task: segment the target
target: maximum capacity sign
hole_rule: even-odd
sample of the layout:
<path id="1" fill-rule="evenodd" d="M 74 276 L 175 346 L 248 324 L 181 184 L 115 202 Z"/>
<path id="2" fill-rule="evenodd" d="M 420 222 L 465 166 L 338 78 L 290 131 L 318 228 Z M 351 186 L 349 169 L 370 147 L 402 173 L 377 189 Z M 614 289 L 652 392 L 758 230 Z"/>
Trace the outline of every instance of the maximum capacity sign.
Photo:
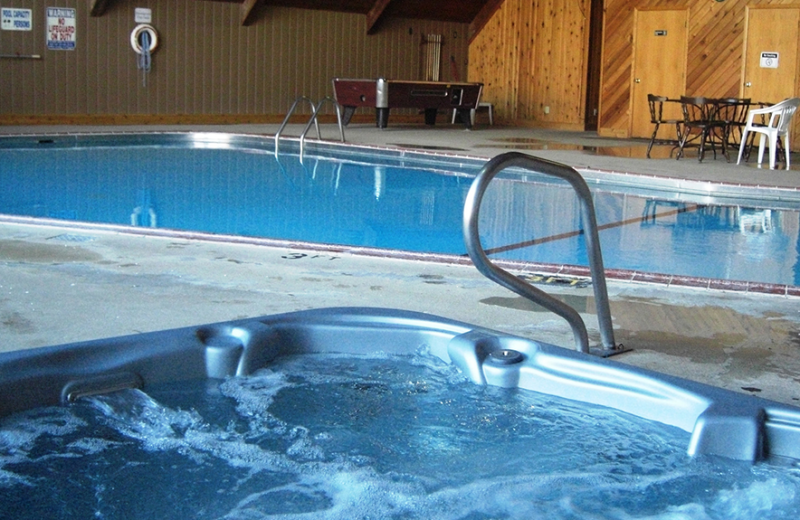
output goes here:
<path id="1" fill-rule="evenodd" d="M 74 50 L 76 46 L 76 10 L 68 8 L 47 8 L 47 48 L 51 50 Z"/>

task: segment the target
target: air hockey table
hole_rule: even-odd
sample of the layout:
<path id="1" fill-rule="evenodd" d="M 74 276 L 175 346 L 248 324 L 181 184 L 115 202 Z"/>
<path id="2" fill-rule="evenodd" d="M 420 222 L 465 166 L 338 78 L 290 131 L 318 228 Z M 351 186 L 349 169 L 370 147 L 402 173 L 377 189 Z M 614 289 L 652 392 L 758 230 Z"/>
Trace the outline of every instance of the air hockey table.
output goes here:
<path id="1" fill-rule="evenodd" d="M 333 78 L 333 89 L 336 102 L 343 107 L 342 122 L 345 126 L 349 123 L 356 109 L 360 107 L 374 107 L 376 111 L 376 127 L 383 128 L 387 127 L 390 108 L 416 108 L 424 110 L 426 125 L 434 125 L 438 110 L 455 110 L 459 119 L 467 128 L 471 128 L 470 111 L 476 109 L 480 100 L 483 83 L 462 83 L 376 79 L 349 79 Z"/>

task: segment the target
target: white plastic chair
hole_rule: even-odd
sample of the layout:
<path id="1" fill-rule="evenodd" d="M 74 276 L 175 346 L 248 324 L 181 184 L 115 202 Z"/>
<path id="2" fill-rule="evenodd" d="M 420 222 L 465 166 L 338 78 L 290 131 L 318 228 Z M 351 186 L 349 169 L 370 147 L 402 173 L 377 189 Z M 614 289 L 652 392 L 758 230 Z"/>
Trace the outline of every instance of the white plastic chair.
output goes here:
<path id="1" fill-rule="evenodd" d="M 786 169 L 790 170 L 790 145 L 789 138 L 790 124 L 793 116 L 800 104 L 800 98 L 789 98 L 777 104 L 760 109 L 753 109 L 749 111 L 747 121 L 743 131 L 737 163 L 740 164 L 744 149 L 746 145 L 748 132 L 761 133 L 759 144 L 758 163 L 760 166 L 763 160 L 765 140 L 769 138 L 769 159 L 770 169 L 775 169 L 777 141 L 780 136 L 784 148 Z M 769 122 L 765 125 L 753 123 L 756 115 L 769 115 Z"/>

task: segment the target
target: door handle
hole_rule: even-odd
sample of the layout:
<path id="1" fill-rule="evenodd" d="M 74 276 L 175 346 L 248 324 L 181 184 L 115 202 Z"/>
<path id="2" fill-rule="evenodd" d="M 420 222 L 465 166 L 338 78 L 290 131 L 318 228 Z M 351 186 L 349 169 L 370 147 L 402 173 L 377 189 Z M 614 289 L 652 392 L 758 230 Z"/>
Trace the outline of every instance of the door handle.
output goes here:
<path id="1" fill-rule="evenodd" d="M 752 85 L 752 83 L 750 82 L 746 82 L 745 85 L 746 88 L 750 88 Z"/>
<path id="2" fill-rule="evenodd" d="M 641 81 L 641 79 L 639 78 L 637 78 L 633 81 L 637 84 L 639 84 Z"/>

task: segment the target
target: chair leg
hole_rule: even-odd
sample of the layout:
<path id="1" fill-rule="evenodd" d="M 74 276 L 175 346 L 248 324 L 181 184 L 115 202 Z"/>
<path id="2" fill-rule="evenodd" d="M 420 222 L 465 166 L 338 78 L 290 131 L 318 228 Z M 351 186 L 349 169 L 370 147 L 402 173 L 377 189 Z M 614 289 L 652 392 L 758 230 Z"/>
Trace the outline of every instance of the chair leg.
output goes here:
<path id="1" fill-rule="evenodd" d="M 683 155 L 684 148 L 689 132 L 686 128 L 679 142 L 678 148 L 678 152 L 676 155 L 676 160 L 680 160 Z"/>
<path id="2" fill-rule="evenodd" d="M 742 134 L 740 144 L 738 156 L 737 161 L 737 165 L 740 164 L 746 143 L 747 135 L 747 130 L 745 129 Z"/>
<path id="3" fill-rule="evenodd" d="M 702 162 L 704 158 L 705 148 L 705 144 L 708 137 L 708 129 L 703 128 L 701 132 L 699 149 L 698 162 Z M 711 143 L 712 149 L 714 148 L 713 143 Z M 716 151 L 714 151 L 715 159 L 716 157 Z"/>
<path id="4" fill-rule="evenodd" d="M 770 135 L 769 152 L 769 159 L 770 169 L 773 170 L 775 169 L 776 157 L 777 139 L 777 135 Z"/>
<path id="5" fill-rule="evenodd" d="M 763 162 L 764 150 L 766 135 L 762 134 L 760 136 L 759 146 L 758 159 L 758 164 L 760 168 Z"/>
<path id="6" fill-rule="evenodd" d="M 790 170 L 790 151 L 789 136 L 787 132 L 783 141 L 784 148 L 785 154 L 785 160 L 786 170 Z"/>
<path id="7" fill-rule="evenodd" d="M 650 158 L 651 150 L 653 146 L 658 130 L 660 123 L 653 123 L 655 124 L 655 128 L 651 137 L 651 139 L 648 145 L 646 155 L 647 158 Z"/>

